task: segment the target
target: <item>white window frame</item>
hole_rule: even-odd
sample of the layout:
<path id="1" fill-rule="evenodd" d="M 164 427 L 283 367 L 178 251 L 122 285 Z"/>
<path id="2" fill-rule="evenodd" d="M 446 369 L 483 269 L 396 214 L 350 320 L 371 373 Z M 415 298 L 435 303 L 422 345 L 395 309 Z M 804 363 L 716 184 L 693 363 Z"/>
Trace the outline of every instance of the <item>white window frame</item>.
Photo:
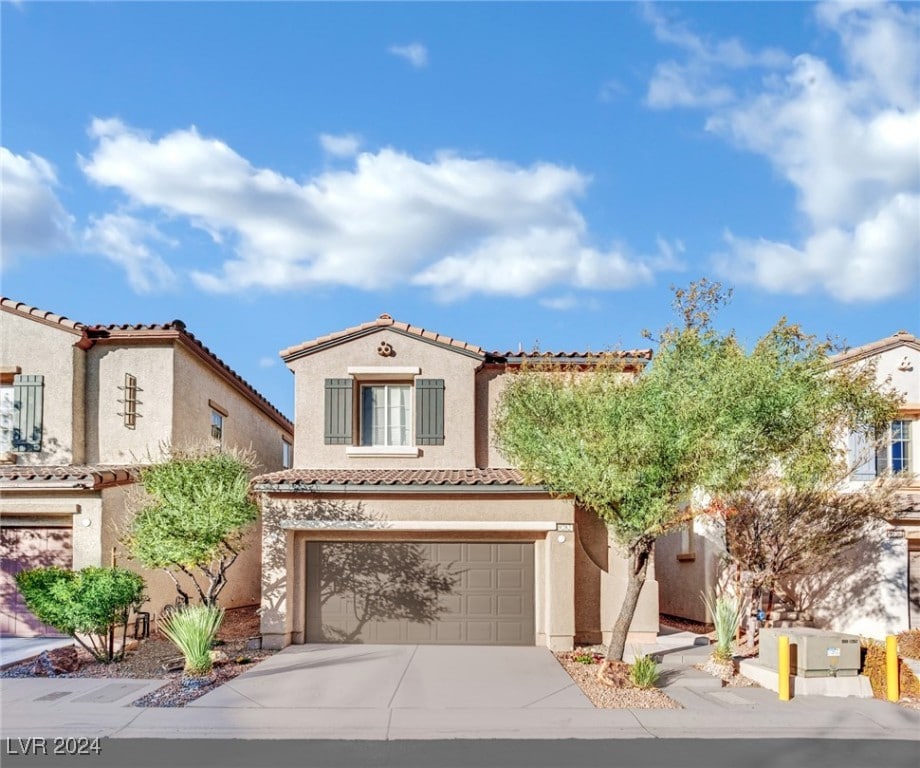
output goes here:
<path id="1" fill-rule="evenodd" d="M 224 415 L 213 408 L 211 408 L 210 425 L 210 433 L 211 439 L 215 441 L 219 447 L 223 447 L 224 428 Z M 217 434 L 214 433 L 216 428 Z"/>
<path id="2" fill-rule="evenodd" d="M 413 419 L 414 415 L 413 400 L 414 386 L 413 382 L 403 381 L 395 382 L 384 381 L 382 382 L 362 382 L 359 387 L 358 404 L 359 421 L 358 428 L 359 447 L 364 448 L 382 449 L 386 451 L 395 450 L 407 450 L 414 447 L 414 436 Z M 382 409 L 384 417 L 383 431 L 384 443 L 365 443 L 366 417 L 364 405 L 365 401 L 365 391 L 374 389 L 383 390 L 384 394 L 384 404 Z M 390 401 L 391 391 L 404 390 L 406 394 L 406 443 L 389 443 L 391 430 L 390 417 L 391 406 Z M 373 429 L 368 430 L 373 436 Z"/>
<path id="3" fill-rule="evenodd" d="M 8 453 L 13 451 L 13 440 L 15 417 L 15 401 L 14 386 L 11 384 L 2 384 L 0 387 L 0 453 Z"/>
<path id="4" fill-rule="evenodd" d="M 293 444 L 286 438 L 282 437 L 282 469 L 288 469 L 292 468 L 293 452 Z"/>
<path id="5" fill-rule="evenodd" d="M 885 472 L 890 471 L 894 474 L 910 473 L 912 469 L 913 459 L 912 442 L 913 420 L 905 418 L 892 420 L 886 430 L 886 438 L 883 445 L 879 447 L 875 457 L 875 471 L 877 476 Z M 905 447 L 903 459 L 905 465 L 895 471 L 893 467 L 894 459 L 892 450 L 895 442 L 903 443 Z M 895 441 L 894 436 L 895 423 L 901 425 L 902 439 Z"/>

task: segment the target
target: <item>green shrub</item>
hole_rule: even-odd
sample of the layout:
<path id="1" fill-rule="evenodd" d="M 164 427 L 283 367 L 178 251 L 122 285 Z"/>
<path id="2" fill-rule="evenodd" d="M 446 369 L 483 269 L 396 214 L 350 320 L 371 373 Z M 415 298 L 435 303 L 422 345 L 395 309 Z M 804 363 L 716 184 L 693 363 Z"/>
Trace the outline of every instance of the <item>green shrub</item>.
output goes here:
<path id="1" fill-rule="evenodd" d="M 742 601 L 736 598 L 723 595 L 715 598 L 702 592 L 701 598 L 712 616 L 715 629 L 716 641 L 712 656 L 719 661 L 728 661 L 732 659 L 733 641 L 744 615 L 744 605 Z"/>
<path id="2" fill-rule="evenodd" d="M 76 572 L 54 567 L 48 567 L 22 571 L 14 578 L 29 610 L 41 621 L 71 636 L 100 662 L 106 663 L 122 659 L 124 654 L 128 615 L 132 606 L 143 601 L 144 581 L 137 573 L 121 568 L 88 567 Z M 122 650 L 115 654 L 115 628 L 122 624 Z"/>
<path id="3" fill-rule="evenodd" d="M 178 611 L 169 616 L 161 626 L 161 631 L 179 650 L 185 658 L 185 672 L 189 675 L 205 675 L 212 669 L 211 649 L 224 615 L 223 609 L 204 605 L 193 605 Z"/>
<path id="4" fill-rule="evenodd" d="M 657 662 L 652 656 L 645 654 L 646 655 L 637 656 L 630 668 L 630 678 L 634 685 L 641 689 L 646 689 L 655 687 L 660 675 Z"/>

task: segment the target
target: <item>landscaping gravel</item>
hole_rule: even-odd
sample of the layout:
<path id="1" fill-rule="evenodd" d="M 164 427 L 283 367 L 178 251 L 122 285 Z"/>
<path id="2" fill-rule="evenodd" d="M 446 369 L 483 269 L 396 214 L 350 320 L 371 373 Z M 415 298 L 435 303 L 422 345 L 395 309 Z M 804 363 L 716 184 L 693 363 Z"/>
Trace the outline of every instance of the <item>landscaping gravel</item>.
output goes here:
<path id="1" fill-rule="evenodd" d="M 574 659 L 572 652 L 555 653 L 557 660 L 594 705 L 598 708 L 627 709 L 682 709 L 681 705 L 669 697 L 659 689 L 639 689 L 627 681 L 623 681 L 621 687 L 610 687 L 598 681 L 597 676 L 600 661 L 596 660 L 592 663 L 583 663 Z"/>
<path id="2" fill-rule="evenodd" d="M 130 678 L 151 679 L 162 679 L 165 685 L 136 702 L 134 706 L 174 707 L 183 705 L 201 696 L 245 671 L 254 663 L 273 655 L 274 651 L 247 648 L 250 638 L 257 637 L 259 632 L 259 619 L 253 606 L 226 610 L 215 650 L 226 656 L 226 660 L 219 662 L 214 668 L 213 680 L 207 685 L 193 688 L 183 684 L 181 668 L 182 662 L 181 655 L 173 644 L 159 635 L 152 626 L 151 638 L 138 641 L 129 640 L 127 654 L 124 660 L 111 664 L 102 664 L 95 661 L 83 648 L 78 648 L 79 667 L 74 671 L 62 674 L 47 674 L 49 662 L 74 652 L 68 648 L 50 651 L 37 661 L 31 660 L 0 670 L 0 677 Z M 169 672 L 172 667 L 179 668 Z"/>

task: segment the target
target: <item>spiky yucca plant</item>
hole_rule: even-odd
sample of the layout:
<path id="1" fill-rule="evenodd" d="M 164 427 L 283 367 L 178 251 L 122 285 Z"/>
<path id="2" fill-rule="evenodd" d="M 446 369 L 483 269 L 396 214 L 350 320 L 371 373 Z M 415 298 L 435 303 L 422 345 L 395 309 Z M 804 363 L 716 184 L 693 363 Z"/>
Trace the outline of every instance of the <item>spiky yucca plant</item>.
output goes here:
<path id="1" fill-rule="evenodd" d="M 185 674 L 195 676 L 206 675 L 212 668 L 211 648 L 224 616 L 224 610 L 213 606 L 193 605 L 176 612 L 167 618 L 161 626 L 162 633 L 178 648 L 185 658 Z"/>
<path id="2" fill-rule="evenodd" d="M 716 635 L 716 643 L 712 655 L 718 661 L 731 661 L 733 641 L 744 614 L 744 605 L 741 600 L 733 596 L 722 595 L 715 597 L 701 592 L 701 598 L 712 616 Z"/>

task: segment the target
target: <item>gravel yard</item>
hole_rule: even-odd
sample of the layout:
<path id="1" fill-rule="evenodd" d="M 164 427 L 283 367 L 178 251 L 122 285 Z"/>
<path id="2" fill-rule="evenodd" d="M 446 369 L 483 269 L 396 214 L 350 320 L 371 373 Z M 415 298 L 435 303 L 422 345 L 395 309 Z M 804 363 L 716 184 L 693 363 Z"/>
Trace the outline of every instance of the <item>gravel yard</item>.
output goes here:
<path id="1" fill-rule="evenodd" d="M 27 677 L 46 676 L 92 678 L 123 678 L 162 679 L 164 684 L 161 688 L 136 702 L 136 706 L 174 707 L 184 705 L 242 673 L 254 663 L 270 656 L 275 652 L 247 648 L 248 640 L 259 635 L 259 619 L 253 606 L 226 610 L 215 650 L 221 652 L 221 659 L 214 668 L 213 680 L 209 684 L 194 688 L 183 684 L 181 668 L 181 655 L 172 643 L 164 639 L 151 627 L 151 637 L 135 643 L 129 639 L 129 650 L 124 660 L 113 664 L 100 664 L 80 648 L 76 654 L 77 666 L 73 671 L 60 673 L 49 672 L 49 664 L 57 664 L 73 656 L 73 649 L 62 649 L 50 652 L 45 659 L 27 661 L 0 671 L 0 677 Z M 173 671 L 167 671 L 166 667 L 179 666 Z"/>
<path id="2" fill-rule="evenodd" d="M 626 709 L 682 709 L 681 705 L 669 697 L 659 689 L 638 689 L 628 681 L 622 681 L 620 687 L 610 687 L 600 682 L 597 678 L 599 663 L 583 663 L 574 659 L 572 652 L 554 653 L 557 660 L 595 706 L 599 708 Z"/>

